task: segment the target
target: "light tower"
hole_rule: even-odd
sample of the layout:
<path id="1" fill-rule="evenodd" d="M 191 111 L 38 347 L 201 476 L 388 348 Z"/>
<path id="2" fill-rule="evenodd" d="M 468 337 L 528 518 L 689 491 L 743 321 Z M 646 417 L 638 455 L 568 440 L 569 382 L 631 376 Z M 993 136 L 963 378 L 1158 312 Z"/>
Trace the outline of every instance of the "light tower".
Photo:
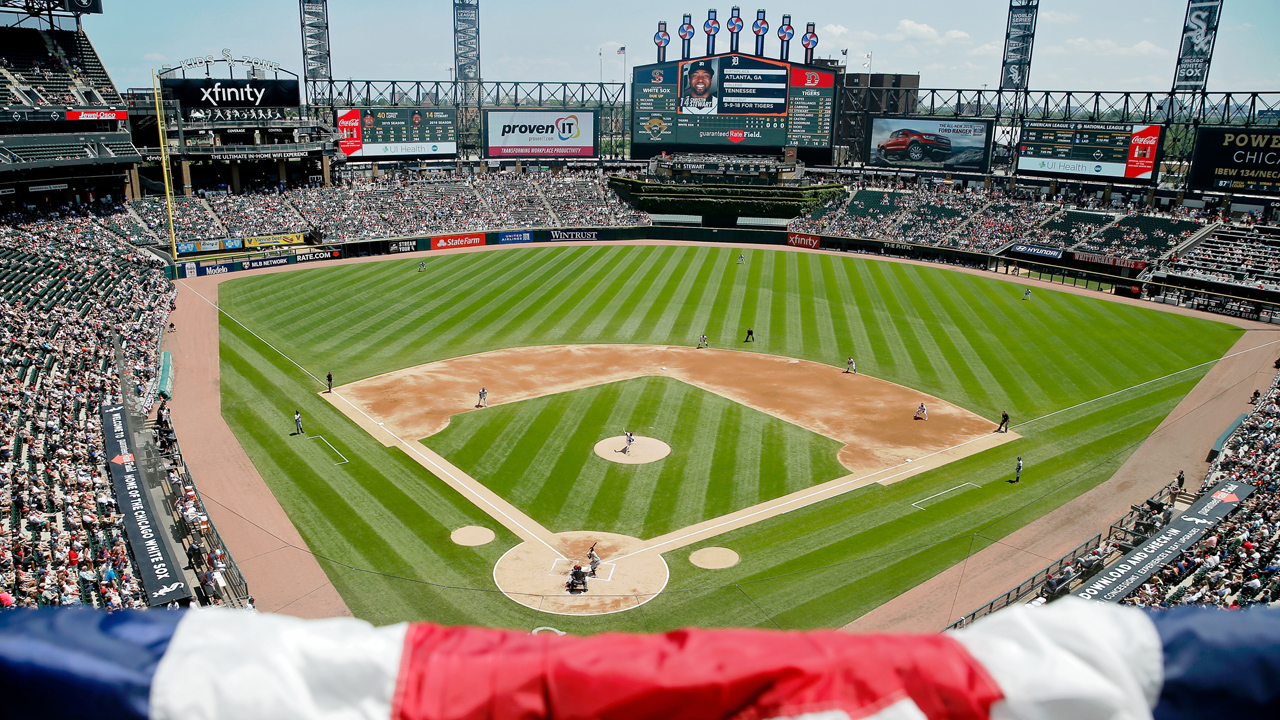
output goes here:
<path id="1" fill-rule="evenodd" d="M 327 0 L 299 0 L 302 38 L 304 57 L 304 81 L 332 79 L 329 37 L 329 26 L 327 14 Z"/>

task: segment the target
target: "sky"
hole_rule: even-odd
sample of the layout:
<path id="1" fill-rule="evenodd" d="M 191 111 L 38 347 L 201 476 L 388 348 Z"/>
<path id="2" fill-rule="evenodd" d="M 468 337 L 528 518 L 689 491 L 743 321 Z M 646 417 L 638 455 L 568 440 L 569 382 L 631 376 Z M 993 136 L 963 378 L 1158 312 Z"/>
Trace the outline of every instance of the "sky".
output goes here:
<path id="1" fill-rule="evenodd" d="M 774 32 L 786 12 L 800 35 L 809 21 L 817 24 L 819 57 L 838 57 L 845 48 L 852 71 L 864 71 L 865 53 L 872 53 L 873 72 L 921 74 L 921 87 L 976 89 L 997 84 L 1008 8 L 1006 0 L 906 0 L 871 2 L 864 0 L 793 0 L 765 6 L 771 28 L 765 54 L 777 58 L 779 42 Z M 653 39 L 657 22 L 665 19 L 673 39 L 667 58 L 679 58 L 678 26 L 686 12 L 699 30 L 692 43 L 694 57 L 706 51 L 701 29 L 711 3 L 539 0 L 480 0 L 481 66 L 484 80 L 521 81 L 621 82 L 625 76 L 624 57 L 616 51 L 625 46 L 627 67 L 656 61 Z M 85 28 L 119 88 L 150 87 L 151 69 L 228 49 L 237 57 L 249 55 L 280 62 L 283 68 L 302 73 L 301 40 L 297 0 L 223 0 L 197 3 L 168 0 L 104 0 L 105 14 L 85 17 Z M 1038 90 L 1167 91 L 1171 85 L 1186 3 L 1179 0 L 1042 0 L 1029 85 Z M 452 3 L 441 0 L 329 0 L 333 77 L 363 80 L 448 80 L 453 63 Z M 1280 91 L 1280 43 L 1269 42 L 1280 27 L 1280 0 L 1226 0 L 1208 84 L 1209 91 Z M 741 48 L 750 51 L 754 44 L 749 28 L 758 6 L 740 6 L 747 23 Z M 716 50 L 728 51 L 728 33 L 722 29 Z M 791 60 L 803 58 L 798 39 L 792 41 Z M 722 26 L 732 5 L 717 6 Z"/>

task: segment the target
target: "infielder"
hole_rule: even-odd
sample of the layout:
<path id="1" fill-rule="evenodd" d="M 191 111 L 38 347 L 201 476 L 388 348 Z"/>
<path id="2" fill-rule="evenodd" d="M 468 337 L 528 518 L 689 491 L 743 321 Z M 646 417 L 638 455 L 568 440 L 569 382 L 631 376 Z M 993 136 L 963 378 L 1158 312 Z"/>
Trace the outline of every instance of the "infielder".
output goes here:
<path id="1" fill-rule="evenodd" d="M 597 569 L 601 562 L 601 559 L 595 551 L 595 544 L 593 544 L 587 554 L 590 565 L 589 573 L 589 577 L 595 578 L 596 576 Z"/>
<path id="2" fill-rule="evenodd" d="M 847 360 L 847 365 L 845 373 L 849 373 L 856 374 L 856 364 L 855 360 L 851 356 Z"/>
<path id="3" fill-rule="evenodd" d="M 302 417 L 299 410 L 295 410 L 294 418 L 296 430 L 297 435 L 305 434 L 302 423 Z"/>
<path id="4" fill-rule="evenodd" d="M 477 407 L 483 407 L 487 408 L 487 391 L 483 386 L 479 392 Z"/>
<path id="5" fill-rule="evenodd" d="M 915 413 L 914 419 L 922 419 L 927 421 L 928 417 L 927 410 L 925 403 L 921 402 L 918 407 Z"/>
<path id="6" fill-rule="evenodd" d="M 705 333 L 700 336 L 698 343 L 697 349 L 701 349 L 704 347 L 709 347 L 709 342 Z"/>

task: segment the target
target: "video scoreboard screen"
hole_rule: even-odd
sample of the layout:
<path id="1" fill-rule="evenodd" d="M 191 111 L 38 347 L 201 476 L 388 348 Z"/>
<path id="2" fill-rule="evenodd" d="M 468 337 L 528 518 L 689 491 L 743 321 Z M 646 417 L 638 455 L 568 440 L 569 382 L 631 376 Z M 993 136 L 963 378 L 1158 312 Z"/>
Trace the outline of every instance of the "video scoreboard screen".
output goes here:
<path id="1" fill-rule="evenodd" d="M 834 73 L 808 66 L 740 54 L 731 54 L 635 67 L 632 88 L 633 145 L 645 150 L 661 150 L 663 146 L 773 147 L 830 148 L 834 118 Z"/>
<path id="2" fill-rule="evenodd" d="M 340 112 L 337 122 L 340 136 L 339 147 L 346 156 L 356 158 L 403 157 L 422 157 L 456 155 L 456 111 L 450 108 L 386 107 L 380 108 L 356 108 Z"/>
<path id="3" fill-rule="evenodd" d="M 1215 192 L 1280 196 L 1280 128 L 1201 127 L 1198 131 L 1188 184 L 1191 189 Z"/>
<path id="4" fill-rule="evenodd" d="M 1163 136 L 1161 125 L 1142 125 L 1043 121 L 1023 121 L 1019 143 L 1017 170 L 1020 174 L 1041 175 L 1078 179 L 1099 179 L 1155 183 Z"/>

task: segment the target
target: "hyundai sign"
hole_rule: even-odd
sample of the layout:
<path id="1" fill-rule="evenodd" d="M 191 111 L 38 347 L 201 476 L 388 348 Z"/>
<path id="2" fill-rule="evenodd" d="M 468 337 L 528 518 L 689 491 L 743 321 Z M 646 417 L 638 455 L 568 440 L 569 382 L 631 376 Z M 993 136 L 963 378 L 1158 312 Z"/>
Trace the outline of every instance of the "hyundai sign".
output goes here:
<path id="1" fill-rule="evenodd" d="M 485 112 L 485 158 L 589 158 L 598 155 L 595 112 L 590 110 L 569 109 L 557 111 L 519 111 L 491 110 Z"/>

